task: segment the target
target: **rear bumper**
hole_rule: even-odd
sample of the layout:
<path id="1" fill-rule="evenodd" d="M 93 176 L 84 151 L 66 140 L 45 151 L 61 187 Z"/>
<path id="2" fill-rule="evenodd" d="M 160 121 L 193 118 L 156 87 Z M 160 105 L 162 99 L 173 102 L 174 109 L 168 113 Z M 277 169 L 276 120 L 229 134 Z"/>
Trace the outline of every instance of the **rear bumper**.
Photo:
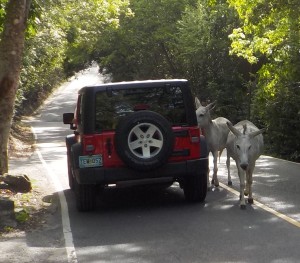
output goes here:
<path id="1" fill-rule="evenodd" d="M 158 169 L 151 171 L 143 172 L 134 170 L 127 167 L 109 168 L 100 167 L 94 168 L 79 168 L 74 170 L 74 174 L 78 183 L 81 184 L 96 184 L 105 185 L 109 184 L 124 185 L 146 184 L 179 180 L 181 180 L 188 176 L 206 176 L 208 171 L 208 158 L 209 157 L 195 160 L 191 160 L 183 162 L 170 163 L 166 164 Z"/>

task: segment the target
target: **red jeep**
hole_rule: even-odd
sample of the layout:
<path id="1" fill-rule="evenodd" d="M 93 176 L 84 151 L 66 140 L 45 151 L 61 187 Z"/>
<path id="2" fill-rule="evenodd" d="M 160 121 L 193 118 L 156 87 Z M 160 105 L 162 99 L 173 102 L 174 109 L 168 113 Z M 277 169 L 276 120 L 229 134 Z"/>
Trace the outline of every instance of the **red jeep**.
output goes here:
<path id="1" fill-rule="evenodd" d="M 75 113 L 63 113 L 63 123 L 69 124 L 74 133 L 66 137 L 69 182 L 70 188 L 75 190 L 78 211 L 95 210 L 97 189 L 111 186 L 128 186 L 146 184 L 158 184 L 169 186 L 174 182 L 178 182 L 187 200 L 194 202 L 205 200 L 207 188 L 208 155 L 205 138 L 201 134 L 197 124 L 194 101 L 187 80 L 170 80 L 157 80 L 111 83 L 94 86 L 83 87 L 78 93 L 78 98 Z"/>

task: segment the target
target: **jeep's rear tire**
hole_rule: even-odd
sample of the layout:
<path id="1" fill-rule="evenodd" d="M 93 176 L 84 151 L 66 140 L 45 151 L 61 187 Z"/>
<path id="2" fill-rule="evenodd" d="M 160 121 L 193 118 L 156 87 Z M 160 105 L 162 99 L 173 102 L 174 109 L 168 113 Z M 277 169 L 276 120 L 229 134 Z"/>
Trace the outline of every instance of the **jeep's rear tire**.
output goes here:
<path id="1" fill-rule="evenodd" d="M 67 156 L 68 175 L 68 179 L 70 188 L 72 190 L 74 190 L 74 175 L 73 170 L 74 172 L 73 163 L 73 158 L 72 147 L 76 142 L 75 136 L 73 133 L 72 135 L 68 135 L 66 138 Z"/>
<path id="2" fill-rule="evenodd" d="M 79 184 L 75 178 L 74 182 L 75 194 L 76 200 L 76 204 L 78 211 L 82 212 L 86 211 L 90 211 L 95 210 L 96 206 L 96 187 L 95 185 L 83 184 Z"/>
<path id="3" fill-rule="evenodd" d="M 185 178 L 183 188 L 185 197 L 187 201 L 192 202 L 202 202 L 205 200 L 207 192 L 207 185 L 206 174 L 195 174 L 191 176 L 188 176 Z"/>
<path id="4" fill-rule="evenodd" d="M 74 181 L 73 170 L 72 163 L 70 155 L 70 153 L 68 153 L 67 156 L 68 172 L 68 176 L 69 186 L 71 190 L 74 190 Z"/>
<path id="5" fill-rule="evenodd" d="M 116 129 L 115 142 L 116 146 L 116 150 L 120 158 L 130 167 L 137 170 L 144 171 L 155 169 L 165 164 L 172 153 L 174 145 L 174 136 L 171 125 L 164 117 L 157 113 L 150 111 L 143 110 L 138 112 L 133 113 L 127 116 L 122 120 L 121 120 Z"/>

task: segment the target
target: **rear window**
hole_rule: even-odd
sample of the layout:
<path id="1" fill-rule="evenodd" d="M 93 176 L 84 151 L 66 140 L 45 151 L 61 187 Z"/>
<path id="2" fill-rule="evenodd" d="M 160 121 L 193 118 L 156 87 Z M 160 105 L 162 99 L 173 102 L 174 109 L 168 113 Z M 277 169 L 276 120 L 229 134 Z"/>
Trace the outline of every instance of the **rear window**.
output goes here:
<path id="1" fill-rule="evenodd" d="M 106 92 L 99 92 L 96 94 L 95 121 L 96 121 L 95 126 L 97 131 L 115 129 L 120 119 L 136 111 L 143 110 L 148 110 L 156 112 L 163 116 L 174 126 L 186 126 L 187 124 L 186 115 L 182 91 L 181 91 L 180 87 L 173 87 L 158 88 L 140 88 L 119 90 L 110 90 Z"/>

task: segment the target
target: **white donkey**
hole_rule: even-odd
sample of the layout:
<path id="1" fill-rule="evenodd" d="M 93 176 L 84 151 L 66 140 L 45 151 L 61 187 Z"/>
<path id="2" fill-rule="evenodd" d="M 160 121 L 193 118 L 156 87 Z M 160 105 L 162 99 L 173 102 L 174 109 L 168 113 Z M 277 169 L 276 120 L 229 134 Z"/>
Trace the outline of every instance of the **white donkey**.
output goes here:
<path id="1" fill-rule="evenodd" d="M 208 151 L 212 153 L 213 157 L 213 162 L 214 166 L 213 171 L 212 183 L 217 187 L 219 186 L 219 182 L 217 176 L 218 166 L 217 168 L 218 152 L 222 152 L 224 148 L 226 148 L 227 137 L 229 133 L 229 130 L 227 126 L 227 122 L 231 123 L 227 118 L 219 117 L 213 120 L 211 118 L 210 112 L 215 106 L 216 101 L 207 105 L 208 106 L 202 106 L 198 98 L 195 98 L 195 104 L 197 109 L 196 114 L 199 128 L 203 130 L 207 141 Z M 207 180 L 207 185 L 210 189 L 209 174 L 209 169 L 208 171 Z M 228 185 L 232 185 L 230 174 L 228 174 Z"/>
<path id="2" fill-rule="evenodd" d="M 227 150 L 227 154 L 235 160 L 238 171 L 240 182 L 240 207 L 244 210 L 246 206 L 244 195 L 248 195 L 248 203 L 251 204 L 253 203 L 252 190 L 252 175 L 255 167 L 255 163 L 261 154 L 264 146 L 262 133 L 265 129 L 260 130 L 250 121 L 245 120 L 240 122 L 233 126 L 229 121 L 227 124 L 231 132 L 229 133 L 226 146 Z M 230 176 L 230 158 L 227 158 L 227 162 L 228 176 Z M 246 182 L 246 190 L 245 187 L 245 180 Z"/>

